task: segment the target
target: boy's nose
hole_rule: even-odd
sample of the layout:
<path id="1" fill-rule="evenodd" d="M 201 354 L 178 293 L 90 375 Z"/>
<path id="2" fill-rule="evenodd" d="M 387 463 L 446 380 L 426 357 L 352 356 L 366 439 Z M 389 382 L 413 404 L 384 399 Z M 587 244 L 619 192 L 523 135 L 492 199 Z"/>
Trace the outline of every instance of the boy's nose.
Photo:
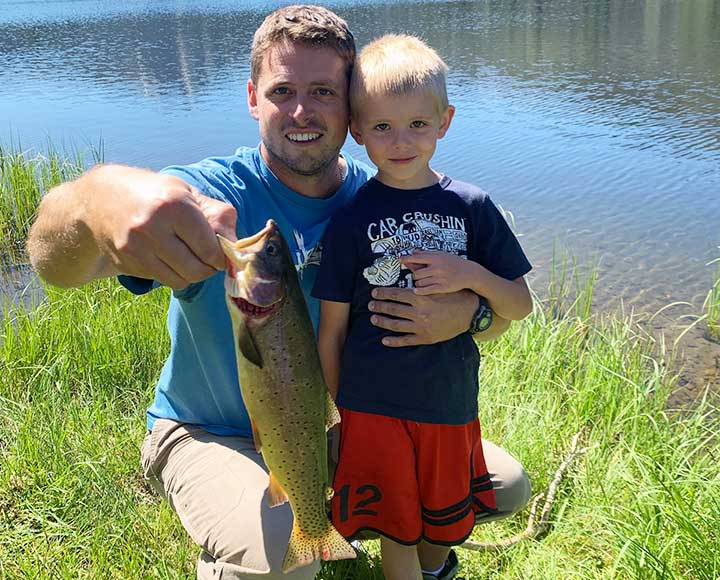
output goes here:
<path id="1" fill-rule="evenodd" d="M 400 129 L 394 132 L 394 145 L 399 146 L 406 145 L 409 141 L 409 137 L 408 132 L 402 129 Z"/>

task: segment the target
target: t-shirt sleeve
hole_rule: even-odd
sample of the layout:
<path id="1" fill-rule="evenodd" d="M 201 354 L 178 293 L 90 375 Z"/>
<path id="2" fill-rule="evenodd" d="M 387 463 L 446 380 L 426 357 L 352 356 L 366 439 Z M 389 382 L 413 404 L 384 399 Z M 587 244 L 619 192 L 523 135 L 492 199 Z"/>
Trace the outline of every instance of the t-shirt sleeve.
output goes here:
<path id="1" fill-rule="evenodd" d="M 485 196 L 476 209 L 478 216 L 475 235 L 475 254 L 478 258 L 478 262 L 496 275 L 509 280 L 513 280 L 528 273 L 532 267 L 517 239 L 505 218 L 489 196 Z"/>
<path id="2" fill-rule="evenodd" d="M 320 267 L 311 295 L 317 299 L 348 303 L 352 301 L 354 290 L 356 269 L 358 252 L 350 224 L 336 214 L 330 221 L 324 235 L 322 242 L 322 251 Z"/>

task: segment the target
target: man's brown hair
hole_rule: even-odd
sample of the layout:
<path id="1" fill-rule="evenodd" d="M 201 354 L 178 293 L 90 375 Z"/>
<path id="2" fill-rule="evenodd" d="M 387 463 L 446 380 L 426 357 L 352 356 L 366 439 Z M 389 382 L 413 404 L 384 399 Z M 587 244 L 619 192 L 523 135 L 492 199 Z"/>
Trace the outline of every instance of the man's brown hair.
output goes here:
<path id="1" fill-rule="evenodd" d="M 346 22 L 333 12 L 323 7 L 311 5 L 293 5 L 279 9 L 268 15 L 254 34 L 251 55 L 251 80 L 256 85 L 260 73 L 265 53 L 274 45 L 285 43 L 295 43 L 311 46 L 332 48 L 346 61 L 349 78 L 356 53 L 355 40 Z"/>

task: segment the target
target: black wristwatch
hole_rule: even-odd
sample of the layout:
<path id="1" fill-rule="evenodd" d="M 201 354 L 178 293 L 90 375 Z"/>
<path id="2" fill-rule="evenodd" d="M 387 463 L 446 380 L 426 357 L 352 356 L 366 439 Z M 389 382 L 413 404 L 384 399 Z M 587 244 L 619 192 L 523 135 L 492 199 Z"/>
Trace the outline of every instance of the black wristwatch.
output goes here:
<path id="1" fill-rule="evenodd" d="M 491 326 L 493 318 L 493 314 L 488 302 L 484 297 L 480 296 L 479 299 L 479 305 L 471 321 L 469 328 L 469 332 L 472 334 L 476 334 L 485 331 Z"/>

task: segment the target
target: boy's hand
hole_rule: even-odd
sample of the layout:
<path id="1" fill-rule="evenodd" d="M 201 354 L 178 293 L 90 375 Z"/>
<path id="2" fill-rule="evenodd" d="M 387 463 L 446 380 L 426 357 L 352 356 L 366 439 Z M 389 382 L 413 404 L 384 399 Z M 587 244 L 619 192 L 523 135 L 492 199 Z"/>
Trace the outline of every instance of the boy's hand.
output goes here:
<path id="1" fill-rule="evenodd" d="M 457 255 L 438 251 L 414 251 L 412 255 L 400 257 L 401 264 L 412 271 L 415 287 L 414 292 L 418 295 L 428 295 L 442 293 L 450 293 L 469 288 L 469 281 L 472 276 L 472 269 L 478 265 Z"/>

